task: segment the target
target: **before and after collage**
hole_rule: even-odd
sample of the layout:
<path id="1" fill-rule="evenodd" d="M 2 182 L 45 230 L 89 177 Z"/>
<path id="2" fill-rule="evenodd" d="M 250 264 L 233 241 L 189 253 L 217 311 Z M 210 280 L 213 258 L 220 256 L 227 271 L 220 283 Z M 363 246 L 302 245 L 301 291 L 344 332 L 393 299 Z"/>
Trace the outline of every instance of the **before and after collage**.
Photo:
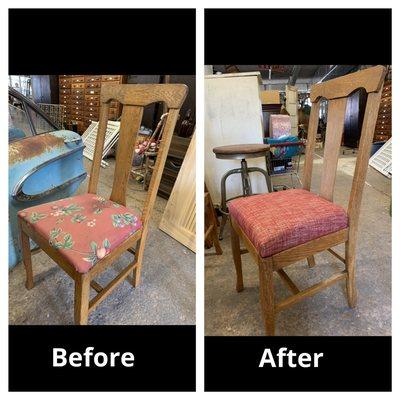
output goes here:
<path id="1" fill-rule="evenodd" d="M 255 392 L 392 392 L 392 7 L 379 8 L 8 8 L 8 163 L 3 167 L 8 173 L 8 247 L 2 252 L 9 267 L 3 289 L 8 295 L 8 370 L 4 390 L 11 392 Z M 33 37 L 41 25 L 47 32 Z M 322 32 L 311 27 L 326 25 Z"/>

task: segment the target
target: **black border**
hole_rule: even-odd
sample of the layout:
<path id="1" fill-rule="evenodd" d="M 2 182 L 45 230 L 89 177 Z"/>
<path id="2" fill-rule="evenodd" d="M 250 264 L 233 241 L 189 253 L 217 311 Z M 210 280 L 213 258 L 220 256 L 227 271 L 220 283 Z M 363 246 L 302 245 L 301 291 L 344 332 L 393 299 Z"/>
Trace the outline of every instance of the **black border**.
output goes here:
<path id="1" fill-rule="evenodd" d="M 10 325 L 9 330 L 9 391 L 196 391 L 196 339 L 195 326 L 22 326 Z M 132 352 L 135 356 L 135 364 L 134 368 L 114 367 L 82 367 L 76 368 L 70 367 L 52 368 L 52 347 L 64 347 L 68 352 L 77 351 L 83 353 L 87 346 L 94 346 L 96 351 L 109 352 Z"/>
<path id="2" fill-rule="evenodd" d="M 205 391 L 212 391 L 328 391 L 391 391 L 392 383 L 392 338 L 388 336 L 354 337 L 337 336 L 315 337 L 214 337 L 205 337 Z M 286 363 L 284 368 L 258 367 L 265 348 L 270 348 L 275 355 L 281 346 L 290 349 L 299 354 L 304 352 L 311 353 L 324 353 L 324 357 L 320 359 L 319 368 L 290 368 Z"/>
<path id="3" fill-rule="evenodd" d="M 205 9 L 205 64 L 213 65 L 304 64 L 341 64 L 358 65 L 391 64 L 392 36 L 392 9 L 375 8 L 321 9 L 316 8 L 278 9 Z"/>
<path id="4" fill-rule="evenodd" d="M 195 75 L 196 51 L 195 47 L 196 21 L 195 9 L 65 9 L 28 8 L 30 9 L 9 9 L 9 74 L 17 75 L 22 74 L 136 74 L 146 75 L 161 74 Z"/>

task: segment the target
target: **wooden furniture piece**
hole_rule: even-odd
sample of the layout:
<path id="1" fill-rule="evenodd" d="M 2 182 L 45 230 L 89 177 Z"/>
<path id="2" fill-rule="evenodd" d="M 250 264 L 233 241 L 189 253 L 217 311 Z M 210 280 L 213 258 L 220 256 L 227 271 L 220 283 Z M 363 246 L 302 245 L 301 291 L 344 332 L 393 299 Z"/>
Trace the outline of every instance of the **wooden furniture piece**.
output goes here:
<path id="1" fill-rule="evenodd" d="M 218 222 L 216 214 L 212 200 L 207 188 L 205 184 L 204 191 L 204 199 L 205 219 L 204 223 L 205 227 L 205 235 L 204 233 L 205 247 L 207 248 L 214 247 L 217 255 L 221 255 L 223 252 L 219 242 L 218 233 Z"/>
<path id="2" fill-rule="evenodd" d="M 173 188 L 160 223 L 160 229 L 187 247 L 194 252 L 196 251 L 196 150 L 196 136 L 194 132 L 184 160 Z"/>
<path id="3" fill-rule="evenodd" d="M 94 158 L 90 178 L 87 195 L 76 196 L 57 202 L 29 208 L 18 213 L 19 219 L 24 262 L 26 270 L 26 287 L 31 290 L 34 285 L 29 238 L 38 244 L 75 282 L 75 323 L 86 324 L 90 312 L 115 289 L 114 288 L 132 273 L 132 284 L 135 288 L 139 284 L 144 248 L 149 226 L 149 221 L 156 197 L 161 176 L 180 108 L 187 94 L 187 85 L 175 84 L 165 85 L 161 84 L 143 85 L 106 85 L 102 88 L 99 100 L 100 106 L 100 119 Z M 146 200 L 140 216 L 125 206 L 127 187 L 137 133 L 140 128 L 144 107 L 155 102 L 165 102 L 169 110 L 164 132 Z M 109 201 L 97 195 L 97 187 L 99 178 L 100 166 L 110 108 L 115 100 L 123 105 L 120 134 L 112 192 Z M 94 279 L 126 251 L 134 254 L 134 260 L 113 280 L 103 288 Z M 84 231 L 77 241 L 64 227 L 76 227 L 77 232 Z M 89 299 L 90 286 L 98 293 L 93 299 Z M 89 249 L 88 253 L 82 251 L 83 245 Z M 98 239 L 100 235 L 103 240 L 99 244 Z M 45 228 L 55 226 L 49 231 Z"/>
<path id="4" fill-rule="evenodd" d="M 267 137 L 270 136 L 270 119 L 271 115 L 276 114 L 280 114 L 281 108 L 282 106 L 280 98 L 280 92 L 277 90 L 266 90 L 260 92 L 261 101 L 262 105 L 262 117 L 263 133 L 263 137 Z"/>
<path id="5" fill-rule="evenodd" d="M 263 144 L 234 144 L 236 145 L 231 145 L 215 147 L 213 151 L 217 159 L 229 160 L 236 159 L 241 160 L 241 167 L 228 170 L 221 178 L 221 194 L 220 211 L 222 215 L 219 237 L 222 241 L 224 228 L 229 214 L 227 202 L 235 198 L 245 196 L 249 196 L 253 194 L 252 185 L 250 178 L 249 173 L 254 172 L 260 172 L 264 177 L 269 191 L 272 191 L 271 180 L 266 170 L 258 167 L 248 167 L 247 163 L 247 159 L 259 158 L 261 157 L 265 159 L 269 150 L 269 145 Z M 235 174 L 241 174 L 242 189 L 242 193 L 234 197 L 227 199 L 226 181 L 228 177 Z"/>
<path id="6" fill-rule="evenodd" d="M 260 96 L 262 105 L 267 105 L 274 104 L 272 105 L 279 104 L 280 106 L 280 91 L 278 90 L 261 90 L 260 92 Z"/>
<path id="7" fill-rule="evenodd" d="M 58 103 L 59 93 L 59 86 L 58 79 L 57 75 L 30 75 L 32 91 L 32 99 L 35 103 L 54 104 Z"/>
<path id="8" fill-rule="evenodd" d="M 348 305 L 352 307 L 356 306 L 356 287 L 355 280 L 356 242 L 362 195 L 380 102 L 385 69 L 381 65 L 312 86 L 310 98 L 312 103 L 304 168 L 303 188 L 255 196 L 234 200 L 229 205 L 232 231 L 231 236 L 233 257 L 237 275 L 237 291 L 243 290 L 240 239 L 244 242 L 246 249 L 258 264 L 260 284 L 260 300 L 266 335 L 274 335 L 276 314 L 303 299 L 341 280 L 346 280 Z M 347 211 L 333 203 L 333 197 L 337 165 L 343 129 L 347 97 L 360 87 L 364 88 L 368 95 L 350 197 Z M 345 264 L 345 269 L 329 278 L 304 290 L 300 290 L 289 277 L 283 268 L 307 257 L 310 266 L 314 265 L 314 254 L 327 250 Z M 329 101 L 327 132 L 324 153 L 323 168 L 319 196 L 310 192 L 313 163 L 313 156 L 318 125 L 320 101 L 323 97 Z M 278 303 L 274 299 L 273 275 L 276 271 L 294 295 Z M 345 256 L 338 255 L 331 247 L 345 243 Z"/>
<path id="9" fill-rule="evenodd" d="M 72 124 L 77 124 L 78 129 L 78 133 L 82 134 L 89 126 L 93 122 L 99 121 L 100 105 L 100 93 L 104 84 L 124 84 L 127 80 L 127 75 L 59 75 L 59 103 L 66 106 L 65 115 L 65 120 L 68 128 L 71 128 Z M 121 114 L 121 105 L 116 101 L 112 101 L 110 105 L 109 116 L 109 120 L 116 120 Z"/>
<path id="10" fill-rule="evenodd" d="M 386 141 L 390 139 L 392 135 L 391 113 L 392 111 L 392 83 L 391 79 L 387 79 L 384 83 L 381 100 L 376 127 L 375 130 L 374 141 Z"/>
<path id="11" fill-rule="evenodd" d="M 158 195 L 164 198 L 169 199 L 170 196 L 186 155 L 186 153 L 191 142 L 191 139 L 189 138 L 180 137 L 175 134 L 173 136 L 171 144 L 163 172 L 160 184 Z"/>

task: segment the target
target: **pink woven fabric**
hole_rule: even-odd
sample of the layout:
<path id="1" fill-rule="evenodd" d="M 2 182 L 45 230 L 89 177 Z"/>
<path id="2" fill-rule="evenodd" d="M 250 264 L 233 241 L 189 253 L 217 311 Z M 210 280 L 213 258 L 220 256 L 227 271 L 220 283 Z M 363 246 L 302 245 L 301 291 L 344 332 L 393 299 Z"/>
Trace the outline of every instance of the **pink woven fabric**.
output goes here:
<path id="1" fill-rule="evenodd" d="M 278 138 L 282 136 L 286 136 L 291 134 L 291 123 L 290 116 L 286 115 L 282 115 L 278 114 L 279 115 L 271 115 L 270 118 L 270 131 L 269 136 L 273 138 Z"/>
<path id="2" fill-rule="evenodd" d="M 111 251 L 143 226 L 140 217 L 132 210 L 117 203 L 105 199 L 97 195 L 91 194 L 84 194 L 28 208 L 18 212 L 18 216 L 28 222 L 35 231 L 64 256 L 67 261 L 75 267 L 78 272 L 86 273 L 101 259 L 108 255 Z"/>
<path id="3" fill-rule="evenodd" d="M 229 201 L 229 213 L 236 221 L 251 241 L 262 257 L 268 257 L 306 242 L 343 229 L 348 226 L 348 219 L 346 211 L 342 207 L 301 188 L 245 197 Z"/>

